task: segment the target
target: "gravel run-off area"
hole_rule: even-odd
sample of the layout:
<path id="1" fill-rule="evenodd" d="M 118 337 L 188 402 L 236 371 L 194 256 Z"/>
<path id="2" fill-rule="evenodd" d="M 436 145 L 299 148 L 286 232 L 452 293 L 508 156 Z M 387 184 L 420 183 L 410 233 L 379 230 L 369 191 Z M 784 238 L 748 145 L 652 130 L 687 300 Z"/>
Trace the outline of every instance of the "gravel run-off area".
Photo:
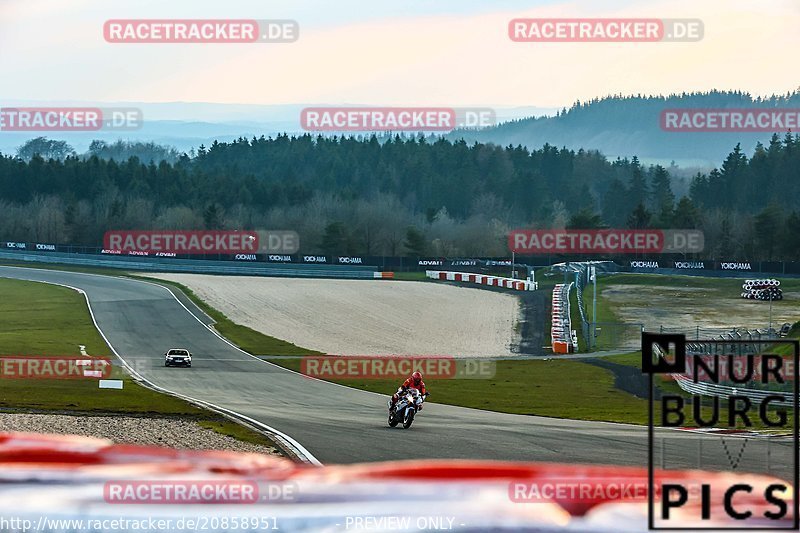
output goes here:
<path id="1" fill-rule="evenodd" d="M 603 289 L 601 295 L 614 306 L 615 312 L 623 321 L 644 323 L 645 327 L 656 332 L 660 326 L 675 328 L 727 328 L 738 327 L 767 329 L 769 321 L 769 302 L 741 299 L 738 291 L 725 291 L 715 288 L 629 285 L 620 283 L 610 285 Z M 783 322 L 793 323 L 800 319 L 800 294 L 784 292 L 785 300 L 773 302 L 772 317 L 773 327 L 780 327 Z"/>
<path id="2" fill-rule="evenodd" d="M 379 280 L 302 279 L 184 274 L 149 274 L 149 276 L 181 283 L 189 288 L 200 298 L 235 322 L 270 336 L 310 349 L 333 355 L 441 355 L 474 357 L 513 355 L 512 348 L 518 341 L 517 326 L 521 305 L 515 295 L 472 288 L 426 282 Z"/>
<path id="3" fill-rule="evenodd" d="M 108 439 L 116 443 L 151 445 L 180 449 L 201 450 L 221 450 L 279 455 L 278 451 L 272 447 L 244 442 L 202 427 L 195 422 L 176 418 L 133 417 L 127 416 L 83 416 L 79 415 L 24 413 L 0 413 L 0 433 L 9 432 L 17 432 L 77 435 Z"/>

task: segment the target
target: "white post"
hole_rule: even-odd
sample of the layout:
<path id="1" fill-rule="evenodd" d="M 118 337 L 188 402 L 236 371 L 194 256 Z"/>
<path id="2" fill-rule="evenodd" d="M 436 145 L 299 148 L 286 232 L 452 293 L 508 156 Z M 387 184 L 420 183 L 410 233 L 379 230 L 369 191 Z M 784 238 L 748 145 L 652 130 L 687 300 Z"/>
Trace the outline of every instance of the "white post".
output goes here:
<path id="1" fill-rule="evenodd" d="M 596 269 L 595 265 L 592 265 L 593 295 L 593 318 L 592 337 L 591 341 L 592 343 L 591 347 L 596 347 L 596 326 L 597 322 L 596 311 L 597 284 L 597 278 Z"/>
<path id="2" fill-rule="evenodd" d="M 773 300 L 772 291 L 768 289 L 769 291 L 770 296 L 769 315 L 769 324 L 768 333 L 770 339 L 772 336 L 772 302 Z"/>

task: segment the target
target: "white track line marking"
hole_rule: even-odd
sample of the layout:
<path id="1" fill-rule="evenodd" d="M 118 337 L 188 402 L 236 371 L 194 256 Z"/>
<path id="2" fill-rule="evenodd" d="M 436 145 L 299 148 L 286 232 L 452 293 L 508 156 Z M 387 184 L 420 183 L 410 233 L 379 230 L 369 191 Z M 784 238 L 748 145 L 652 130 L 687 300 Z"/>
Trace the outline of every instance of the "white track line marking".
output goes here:
<path id="1" fill-rule="evenodd" d="M 31 279 L 25 281 L 37 282 L 65 287 L 75 291 L 83 295 L 95 327 L 101 336 L 117 358 L 121 361 L 130 374 L 157 390 L 233 416 L 238 417 L 263 429 L 277 437 L 282 443 L 293 451 L 301 460 L 317 466 L 323 466 L 320 461 L 296 440 L 282 432 L 263 423 L 235 411 L 224 408 L 211 403 L 163 388 L 149 381 L 134 370 L 113 346 L 97 323 L 87 293 L 83 290 L 76 287 L 56 282 Z M 192 316 L 221 339 L 231 346 L 254 358 L 258 359 L 235 346 L 200 321 L 198 317 L 186 308 L 169 289 L 156 283 L 150 283 L 167 290 L 180 305 Z M 85 275 L 109 278 L 116 278 L 111 276 L 55 270 L 54 272 Z M 143 281 L 117 277 L 116 279 L 134 282 L 147 283 Z M 31 270 L 24 267 L 4 267 L 8 268 L 18 268 L 24 270 Z"/>
<path id="2" fill-rule="evenodd" d="M 54 270 L 50 271 L 64 274 L 89 276 L 94 277 L 110 278 L 120 280 L 154 285 L 168 291 L 171 295 L 192 316 L 205 327 L 224 342 L 238 351 L 263 363 L 277 368 L 284 371 L 300 375 L 304 378 L 313 380 L 333 386 L 345 388 L 354 391 L 381 396 L 383 399 L 387 399 L 389 395 L 357 389 L 336 383 L 323 380 L 294 371 L 264 360 L 249 353 L 234 345 L 209 326 L 204 323 L 181 302 L 169 288 L 159 283 L 135 279 L 127 278 L 120 276 L 113 276 L 81 272 Z M 579 422 L 585 422 L 589 424 L 612 428 L 622 426 L 646 430 L 648 425 L 630 423 L 598 421 L 578 421 Z M 479 411 L 507 416 L 517 416 L 527 418 L 531 418 L 527 415 L 514 415 L 478 408 L 469 408 L 458 406 L 454 406 L 443 404 L 435 404 L 448 408 Z M 41 271 L 47 269 L 37 269 L 29 267 L 18 267 L 1 265 L 5 268 L 12 268 L 24 270 L 34 270 Z M 467 287 L 459 287 L 466 290 L 482 290 L 482 289 Z M 550 420 L 559 420 L 552 417 L 538 417 Z M 675 428 L 662 428 L 665 429 L 675 430 Z M 31 281 L 41 281 L 39 280 L 28 280 Z M 266 426 L 263 424 L 259 423 L 259 425 Z M 237 416 L 242 416 L 237 413 Z"/>
<path id="3" fill-rule="evenodd" d="M 291 373 L 299 375 L 306 379 L 310 379 L 331 385 L 345 388 L 351 390 L 358 390 L 361 392 L 378 395 L 387 399 L 387 395 L 374 392 L 375 391 L 366 391 L 343 385 L 333 382 L 327 381 L 282 367 L 251 354 L 243 350 L 218 333 L 214 328 L 206 324 L 182 303 L 169 288 L 156 282 L 152 282 L 141 280 L 136 280 L 125 278 L 129 281 L 139 282 L 156 286 L 165 290 L 192 316 L 202 325 L 221 340 L 233 348 L 245 355 L 261 362 Z"/>

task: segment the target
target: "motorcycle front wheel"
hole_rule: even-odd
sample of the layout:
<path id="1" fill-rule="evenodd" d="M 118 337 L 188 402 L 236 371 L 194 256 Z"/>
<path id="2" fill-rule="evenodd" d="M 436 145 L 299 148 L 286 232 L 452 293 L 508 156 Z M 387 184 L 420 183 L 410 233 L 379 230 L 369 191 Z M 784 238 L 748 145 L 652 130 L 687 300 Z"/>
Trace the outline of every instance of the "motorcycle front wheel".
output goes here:
<path id="1" fill-rule="evenodd" d="M 390 427 L 394 427 L 397 426 L 398 422 L 398 421 L 394 419 L 393 415 L 390 411 L 388 418 L 388 424 Z"/>
<path id="2" fill-rule="evenodd" d="M 410 410 L 404 418 L 403 423 L 403 427 L 404 429 L 408 429 L 412 424 L 414 419 L 415 414 L 415 410 Z"/>

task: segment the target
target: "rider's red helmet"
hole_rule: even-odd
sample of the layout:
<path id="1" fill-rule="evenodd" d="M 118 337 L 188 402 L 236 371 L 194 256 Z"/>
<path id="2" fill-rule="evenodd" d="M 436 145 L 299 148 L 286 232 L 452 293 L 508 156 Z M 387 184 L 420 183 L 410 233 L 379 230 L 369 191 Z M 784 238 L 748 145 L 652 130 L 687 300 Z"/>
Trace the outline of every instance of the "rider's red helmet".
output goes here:
<path id="1" fill-rule="evenodd" d="M 422 378 L 422 376 L 420 372 L 419 371 L 415 371 L 412 375 L 412 379 L 415 384 L 419 384 L 421 382 Z"/>

